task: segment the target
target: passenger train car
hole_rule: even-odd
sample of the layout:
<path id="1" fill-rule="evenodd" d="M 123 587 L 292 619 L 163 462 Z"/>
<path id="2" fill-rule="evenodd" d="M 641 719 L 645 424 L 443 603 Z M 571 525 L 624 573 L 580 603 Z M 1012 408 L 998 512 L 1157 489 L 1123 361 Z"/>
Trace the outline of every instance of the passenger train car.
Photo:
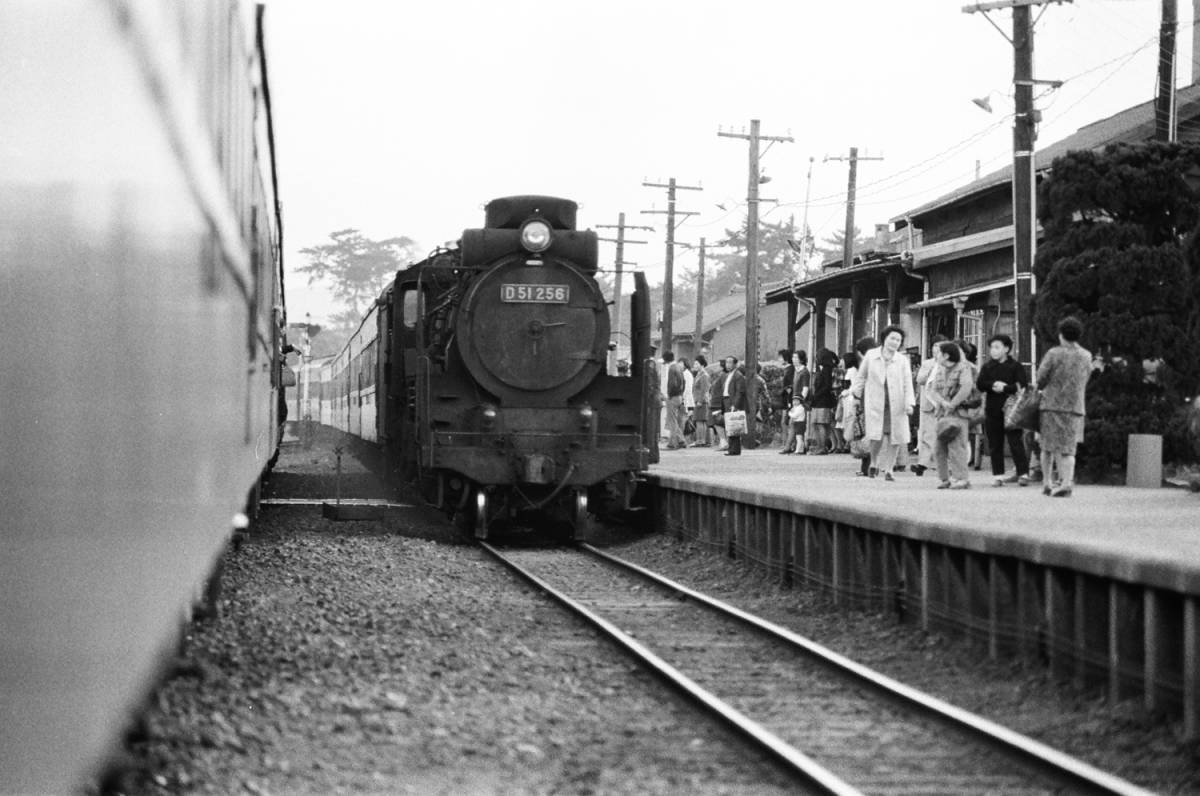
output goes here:
<path id="1" fill-rule="evenodd" d="M 543 517 L 569 521 L 577 536 L 586 534 L 590 515 L 629 509 L 640 473 L 657 458 L 657 382 L 651 357 L 649 291 L 640 272 L 630 299 L 632 357 L 629 376 L 605 372 L 610 338 L 609 305 L 597 281 L 597 239 L 594 232 L 576 230 L 576 202 L 547 196 L 514 196 L 487 203 L 484 228 L 465 230 L 459 243 L 397 273 L 341 354 L 322 368 L 321 422 L 382 446 L 394 479 L 418 482 L 430 501 L 452 512 L 481 539 L 496 521 Z"/>
<path id="2" fill-rule="evenodd" d="M 177 641 L 178 633 L 278 444 L 280 356 L 284 318 L 280 222 L 261 8 L 231 0 L 20 0 L 0 4 L 0 311 L 5 339 L 0 351 L 0 510 L 4 527 L 0 579 L 0 793 L 75 793 L 95 777 Z"/>

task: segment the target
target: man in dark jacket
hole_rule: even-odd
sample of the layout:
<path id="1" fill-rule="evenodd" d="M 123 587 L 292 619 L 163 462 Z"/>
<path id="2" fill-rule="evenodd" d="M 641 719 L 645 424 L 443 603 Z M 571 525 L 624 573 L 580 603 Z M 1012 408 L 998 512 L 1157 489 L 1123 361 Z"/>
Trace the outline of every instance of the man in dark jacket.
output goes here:
<path id="1" fill-rule="evenodd" d="M 987 438 L 992 464 L 994 486 L 1017 482 L 1024 486 L 1029 483 L 1028 471 L 1029 463 L 1024 444 L 1022 430 L 1005 431 L 1004 406 L 1009 397 L 1028 385 L 1028 378 L 1022 365 L 1011 357 L 1012 340 L 1008 335 L 996 334 L 989 341 L 989 358 L 979 370 L 976 386 L 985 396 L 984 430 Z M 1004 442 L 1006 438 L 1012 451 L 1015 473 L 1005 478 Z"/>
<path id="2" fill-rule="evenodd" d="M 785 348 L 778 351 L 781 362 L 785 367 L 779 403 L 776 408 L 780 413 L 780 422 L 781 438 L 787 440 L 791 428 L 791 422 L 788 416 L 788 412 L 792 404 L 792 392 L 795 375 L 795 366 L 792 361 L 793 353 Z"/>
<path id="3" fill-rule="evenodd" d="M 718 441 L 717 452 L 726 451 L 728 447 L 728 442 L 723 423 L 724 403 L 723 397 L 725 384 L 729 374 L 725 360 L 720 360 L 721 370 L 712 376 L 710 390 L 709 403 L 712 413 L 710 419 L 713 429 L 717 435 Z"/>
<path id="4" fill-rule="evenodd" d="M 732 411 L 746 411 L 747 407 L 746 396 L 746 380 L 743 370 L 739 367 L 737 358 L 731 356 L 726 358 L 725 364 L 728 374 L 723 387 L 723 408 L 726 415 Z M 729 446 L 726 455 L 741 455 L 741 436 L 728 434 Z M 751 421 L 747 417 L 747 424 Z"/>

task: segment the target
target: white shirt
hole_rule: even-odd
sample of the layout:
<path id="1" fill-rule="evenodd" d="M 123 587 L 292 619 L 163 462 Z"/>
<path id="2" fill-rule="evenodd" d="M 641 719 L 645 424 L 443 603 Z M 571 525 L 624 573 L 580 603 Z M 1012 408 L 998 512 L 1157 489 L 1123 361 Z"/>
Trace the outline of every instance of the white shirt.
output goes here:
<path id="1" fill-rule="evenodd" d="M 695 407 L 695 401 L 693 393 L 694 380 L 694 376 L 690 370 L 684 369 L 684 381 L 685 383 L 683 396 L 685 408 L 691 409 Z"/>

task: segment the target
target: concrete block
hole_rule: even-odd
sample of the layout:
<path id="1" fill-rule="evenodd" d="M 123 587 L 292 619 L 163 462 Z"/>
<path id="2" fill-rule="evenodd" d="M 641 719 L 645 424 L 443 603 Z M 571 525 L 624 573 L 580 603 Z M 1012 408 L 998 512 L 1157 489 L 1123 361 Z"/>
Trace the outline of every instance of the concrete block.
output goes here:
<path id="1" fill-rule="evenodd" d="M 1162 436 L 1153 434 L 1131 434 L 1128 439 L 1127 448 L 1127 462 L 1126 485 L 1130 487 L 1151 488 L 1160 488 L 1162 484 Z"/>

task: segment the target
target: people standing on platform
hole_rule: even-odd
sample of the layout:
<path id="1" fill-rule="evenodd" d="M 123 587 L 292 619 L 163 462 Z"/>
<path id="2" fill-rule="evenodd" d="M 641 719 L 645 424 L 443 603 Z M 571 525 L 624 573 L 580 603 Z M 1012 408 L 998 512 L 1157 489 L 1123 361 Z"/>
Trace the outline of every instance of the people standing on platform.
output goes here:
<path id="1" fill-rule="evenodd" d="M 809 423 L 812 430 L 814 455 L 826 455 L 831 452 L 832 436 L 831 427 L 837 400 L 834 381 L 834 369 L 837 362 L 837 356 L 827 349 L 823 348 L 818 351 L 812 382 L 812 398 L 810 404 Z"/>
<path id="2" fill-rule="evenodd" d="M 911 364 L 907 355 L 900 350 L 906 334 L 899 326 L 887 326 L 882 333 L 880 346 L 867 352 L 859 365 L 852 390 L 855 397 L 862 401 L 866 439 L 870 442 L 871 462 L 868 474 L 871 478 L 882 472 L 886 481 L 894 481 L 893 470 L 900 447 L 907 444 L 909 439 L 908 417 L 913 412 L 915 401 Z"/>
<path id="3" fill-rule="evenodd" d="M 683 424 L 683 396 L 685 385 L 684 373 L 682 364 L 676 361 L 673 352 L 668 351 L 662 356 L 667 369 L 666 384 L 667 416 L 667 426 L 668 438 L 666 448 L 670 450 L 678 449 L 685 446 L 682 432 Z"/>
<path id="4" fill-rule="evenodd" d="M 976 470 L 982 469 L 982 465 L 985 442 L 981 425 L 970 427 L 968 432 L 970 443 L 969 463 Z M 973 378 L 977 378 L 979 369 L 977 357 L 978 349 L 976 345 L 964 339 L 955 341 L 959 347 L 963 357 L 969 364 L 972 370 Z"/>
<path id="5" fill-rule="evenodd" d="M 865 336 L 857 341 L 854 347 L 857 358 L 856 366 L 854 372 L 850 377 L 852 387 L 866 353 L 876 347 L 876 340 L 870 336 Z M 868 455 L 860 460 L 860 468 L 856 475 L 864 477 L 869 476 L 871 460 Z M 863 413 L 862 401 L 855 396 L 855 406 L 856 418 Z"/>
<path id="6" fill-rule="evenodd" d="M 710 409 L 709 397 L 711 386 L 711 380 L 707 371 L 707 359 L 702 355 L 698 355 L 694 360 L 692 369 L 693 381 L 692 391 L 694 406 L 692 413 L 692 418 L 695 428 L 693 447 L 709 447 L 708 425 Z"/>
<path id="7" fill-rule="evenodd" d="M 849 453 L 855 420 L 857 413 L 857 403 L 852 390 L 853 381 L 857 371 L 860 358 L 857 352 L 849 351 L 844 354 L 842 359 L 845 377 L 842 383 L 843 388 L 839 398 L 841 452 Z"/>
<path id="8" fill-rule="evenodd" d="M 790 424 L 789 439 L 793 444 L 799 443 L 802 447 L 799 451 L 786 447 L 780 452 L 786 454 L 797 453 L 804 456 L 807 452 L 803 447 L 803 441 L 806 435 L 807 417 L 808 411 L 801 398 L 797 396 L 792 398 L 792 405 L 786 415 Z"/>
<path id="9" fill-rule="evenodd" d="M 718 439 L 717 452 L 726 451 L 728 447 L 728 438 L 723 421 L 725 391 L 729 376 L 729 369 L 727 365 L 727 360 L 720 360 L 720 370 L 712 380 L 710 391 L 710 405 L 712 409 L 711 420 Z"/>
<path id="10" fill-rule="evenodd" d="M 690 362 L 685 358 L 680 358 L 684 380 L 682 425 L 684 442 L 684 447 L 690 447 L 689 437 L 694 437 L 695 425 L 692 419 L 695 403 L 693 391 L 694 379 Z"/>
<path id="11" fill-rule="evenodd" d="M 935 334 L 932 340 L 930 356 L 922 362 L 918 369 L 915 381 L 918 394 L 919 416 L 917 439 L 917 462 L 910 468 L 916 475 L 921 476 L 928 470 L 935 467 L 934 454 L 936 443 L 936 418 L 934 412 L 934 405 L 927 394 L 928 384 L 939 362 L 939 345 L 949 339 L 945 335 Z"/>
<path id="12" fill-rule="evenodd" d="M 793 351 L 786 349 L 781 349 L 777 352 L 780 359 L 779 365 L 784 366 L 782 385 L 777 406 L 780 416 L 780 426 L 781 438 L 784 442 L 780 453 L 787 451 L 791 422 L 789 418 L 789 414 L 792 403 L 792 388 L 795 372 L 795 366 L 793 360 Z"/>
<path id="13" fill-rule="evenodd" d="M 1023 429 L 1005 430 L 1005 404 L 1009 397 L 1028 386 L 1028 379 L 1024 369 L 1011 355 L 1013 341 L 1007 334 L 992 335 L 988 342 L 989 360 L 980 368 L 976 386 L 985 396 L 984 430 L 990 453 L 994 486 L 1000 487 L 1007 483 L 1019 483 L 1022 487 L 1029 484 L 1029 462 L 1023 441 Z M 1004 444 L 1007 440 L 1012 453 L 1014 472 L 1011 476 L 1005 477 Z"/>
<path id="14" fill-rule="evenodd" d="M 969 489 L 969 421 L 962 406 L 972 395 L 975 388 L 973 370 L 957 344 L 950 342 L 940 342 L 934 350 L 938 363 L 926 387 L 927 396 L 934 406 L 936 429 L 934 456 L 939 479 L 938 489 Z"/>
<path id="15" fill-rule="evenodd" d="M 807 366 L 807 353 L 803 350 L 798 350 L 792 353 L 791 371 L 793 374 L 788 392 L 791 399 L 792 408 L 786 413 L 789 424 L 788 431 L 781 453 L 807 455 L 807 423 L 808 403 L 811 391 L 811 374 Z M 793 416 L 797 399 L 804 412 L 804 421 L 798 426 Z M 797 437 L 796 432 L 798 427 L 806 432 Z"/>
<path id="16" fill-rule="evenodd" d="M 726 415 L 730 412 L 735 411 L 745 412 L 747 408 L 746 395 L 746 379 L 743 367 L 739 365 L 736 357 L 731 356 L 726 358 L 725 362 L 727 373 L 723 389 L 723 410 Z M 726 455 L 734 456 L 742 454 L 741 434 L 730 434 L 727 427 L 726 436 L 728 443 L 728 449 Z M 747 429 L 752 418 L 747 417 Z"/>
<path id="17" fill-rule="evenodd" d="M 757 363 L 754 377 L 756 401 L 756 418 L 747 418 L 747 434 L 755 434 L 760 420 L 764 425 L 768 425 L 770 421 L 773 398 L 769 393 L 769 389 L 762 372 L 762 363 Z"/>
<path id="18" fill-rule="evenodd" d="M 1085 392 L 1092 370 L 1091 353 L 1078 344 L 1083 330 L 1081 321 L 1069 315 L 1058 324 L 1059 344 L 1047 351 L 1038 368 L 1036 381 L 1040 391 L 1039 422 L 1041 457 L 1044 485 L 1043 494 L 1058 497 L 1070 497 L 1074 487 L 1076 447 L 1083 440 L 1085 419 Z"/>

